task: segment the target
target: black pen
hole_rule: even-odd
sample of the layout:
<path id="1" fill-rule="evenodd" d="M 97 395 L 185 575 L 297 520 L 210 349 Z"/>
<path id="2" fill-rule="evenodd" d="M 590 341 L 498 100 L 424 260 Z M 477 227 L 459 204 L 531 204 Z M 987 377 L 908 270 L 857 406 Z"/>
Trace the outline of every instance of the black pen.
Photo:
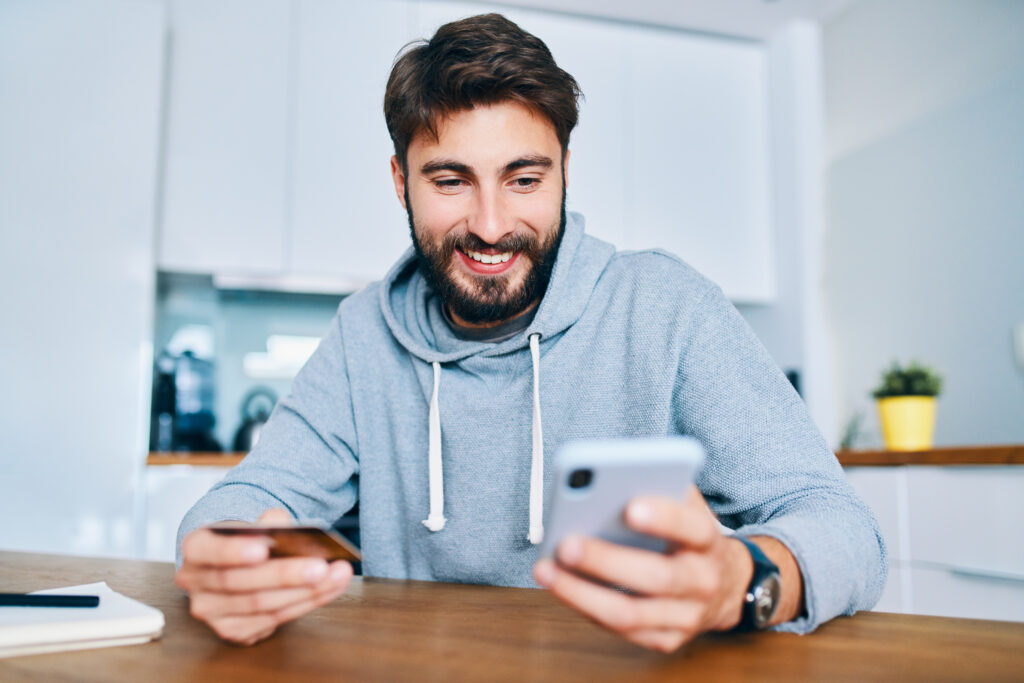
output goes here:
<path id="1" fill-rule="evenodd" d="M 98 595 L 69 595 L 0 593 L 0 606 L 41 607 L 98 607 L 100 600 Z"/>

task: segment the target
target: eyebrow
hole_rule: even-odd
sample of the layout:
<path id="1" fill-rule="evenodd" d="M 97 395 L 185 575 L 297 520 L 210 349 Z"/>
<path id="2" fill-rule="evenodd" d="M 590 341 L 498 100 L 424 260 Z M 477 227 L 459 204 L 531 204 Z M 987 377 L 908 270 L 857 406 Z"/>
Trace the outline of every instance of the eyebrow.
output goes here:
<path id="1" fill-rule="evenodd" d="M 442 171 L 449 171 L 465 175 L 474 175 L 473 170 L 470 166 L 452 159 L 442 159 L 430 160 L 421 167 L 420 172 L 425 175 Z M 541 155 L 528 155 L 509 162 L 503 169 L 504 174 L 510 173 L 523 168 L 539 166 L 547 169 L 553 167 L 554 163 L 551 158 Z"/>
<path id="2" fill-rule="evenodd" d="M 441 171 L 450 171 L 466 175 L 472 175 L 472 170 L 468 165 L 449 159 L 435 159 L 426 163 L 421 167 L 420 172 L 425 175 Z"/>
<path id="3" fill-rule="evenodd" d="M 530 155 L 514 160 L 505 166 L 504 172 L 507 173 L 527 167 L 539 166 L 547 169 L 551 168 L 554 164 L 553 160 L 548 157 L 540 155 Z"/>

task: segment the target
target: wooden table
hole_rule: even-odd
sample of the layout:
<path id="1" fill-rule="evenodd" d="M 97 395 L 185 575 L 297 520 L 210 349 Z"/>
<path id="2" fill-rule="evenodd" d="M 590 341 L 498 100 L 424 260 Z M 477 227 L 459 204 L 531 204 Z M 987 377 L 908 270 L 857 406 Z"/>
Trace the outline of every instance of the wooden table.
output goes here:
<path id="1" fill-rule="evenodd" d="M 248 649 L 225 644 L 188 614 L 187 599 L 172 583 L 173 565 L 162 563 L 0 552 L 0 586 L 6 591 L 25 591 L 105 580 L 115 590 L 161 609 L 167 618 L 163 639 L 145 645 L 0 659 L 0 679 L 6 683 L 24 680 L 129 681 L 277 681 L 286 680 L 421 681 L 627 680 L 632 681 L 691 680 L 709 682 L 763 680 L 800 681 L 1024 681 L 1024 624 L 871 613 L 833 620 L 808 637 L 776 633 L 707 635 L 672 656 L 644 651 L 610 635 L 555 602 L 545 591 L 535 590 L 356 578 L 345 597 L 283 628 L 271 639 Z"/>

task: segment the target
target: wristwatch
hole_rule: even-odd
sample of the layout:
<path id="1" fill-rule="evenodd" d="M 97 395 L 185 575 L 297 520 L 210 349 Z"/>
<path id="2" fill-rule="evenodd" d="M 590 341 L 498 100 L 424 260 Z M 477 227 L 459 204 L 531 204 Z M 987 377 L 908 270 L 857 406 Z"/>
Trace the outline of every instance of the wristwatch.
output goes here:
<path id="1" fill-rule="evenodd" d="M 735 536 L 735 538 L 744 544 L 750 553 L 754 564 L 753 576 L 745 594 L 741 620 L 734 630 L 742 632 L 761 630 L 767 627 L 778 607 L 780 601 L 781 585 L 778 567 L 767 557 L 757 545 L 745 538 Z"/>

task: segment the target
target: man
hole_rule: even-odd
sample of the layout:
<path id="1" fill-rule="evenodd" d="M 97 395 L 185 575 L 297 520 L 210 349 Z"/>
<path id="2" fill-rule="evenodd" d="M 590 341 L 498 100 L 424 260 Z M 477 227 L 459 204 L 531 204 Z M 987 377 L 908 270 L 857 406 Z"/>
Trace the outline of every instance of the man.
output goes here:
<path id="1" fill-rule="evenodd" d="M 365 573 L 376 576 L 543 587 L 588 617 L 642 646 L 670 652 L 704 631 L 769 626 L 806 633 L 828 618 L 873 606 L 885 581 L 885 551 L 872 515 L 853 493 L 798 397 L 719 289 L 676 258 L 663 252 L 616 253 L 613 247 L 583 234 L 583 217 L 565 214 L 570 134 L 576 123 L 578 87 L 539 40 L 497 14 L 450 23 L 395 62 L 385 96 L 385 116 L 396 149 L 391 166 L 397 196 L 408 212 L 414 245 L 385 278 L 343 301 L 327 335 L 263 430 L 256 449 L 188 513 L 179 532 L 181 566 L 176 580 L 191 596 L 192 612 L 228 640 L 250 644 L 270 635 L 277 626 L 339 596 L 351 579 L 350 565 L 305 558 L 268 560 L 266 546 L 255 540 L 218 538 L 202 526 L 221 520 L 333 522 L 359 500 Z M 538 560 L 544 490 L 552 485 L 543 457 L 571 438 L 691 434 L 708 449 L 707 463 L 685 499 L 638 498 L 625 510 L 627 524 L 672 542 L 666 555 L 622 547 L 589 538 L 568 538 L 558 546 L 557 563 Z M 746 594 L 769 580 L 781 582 L 781 591 L 769 591 L 770 610 L 760 612 Z M 737 534 L 722 534 L 718 520 Z"/>

